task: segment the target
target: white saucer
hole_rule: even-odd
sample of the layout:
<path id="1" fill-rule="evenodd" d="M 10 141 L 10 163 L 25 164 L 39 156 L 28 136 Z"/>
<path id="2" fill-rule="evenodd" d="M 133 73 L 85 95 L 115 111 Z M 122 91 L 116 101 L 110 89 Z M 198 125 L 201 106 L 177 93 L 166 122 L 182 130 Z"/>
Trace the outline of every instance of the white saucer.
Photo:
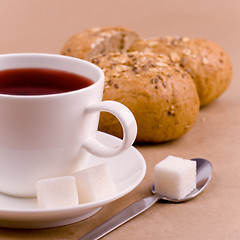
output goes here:
<path id="1" fill-rule="evenodd" d="M 13 197 L 2 194 L 0 194 L 0 227 L 15 228 L 24 228 L 28 229 L 41 228 L 47 228 L 61 226 L 77 222 L 87 218 L 98 212 L 101 208 L 103 206 L 113 201 L 122 197 L 134 189 L 142 180 L 145 175 L 146 169 L 146 164 L 144 158 L 133 146 L 119 156 L 105 159 L 109 165 L 115 183 L 118 191 L 114 196 L 98 201 L 79 205 L 76 207 L 57 209 L 51 210 L 39 209 L 37 206 L 37 198 L 21 198 Z M 120 140 L 117 138 L 98 131 L 97 136 L 101 141 L 110 146 L 116 145 Z M 103 159 L 92 156 L 90 161 L 90 165 L 95 165 L 103 161 Z"/>

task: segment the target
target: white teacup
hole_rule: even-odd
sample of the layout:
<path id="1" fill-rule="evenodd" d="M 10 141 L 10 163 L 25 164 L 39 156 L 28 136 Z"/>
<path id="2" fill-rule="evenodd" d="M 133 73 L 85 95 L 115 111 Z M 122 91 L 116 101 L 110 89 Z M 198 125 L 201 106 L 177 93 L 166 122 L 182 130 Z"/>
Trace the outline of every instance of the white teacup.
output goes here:
<path id="1" fill-rule="evenodd" d="M 0 92 L 0 192 L 11 195 L 26 197 L 35 196 L 35 184 L 39 179 L 67 175 L 71 174 L 83 167 L 88 159 L 89 153 L 100 157 L 111 157 L 119 154 L 131 146 L 135 139 L 137 131 L 136 122 L 133 115 L 128 108 L 118 102 L 110 101 L 102 101 L 102 97 L 104 85 L 104 74 L 100 68 L 86 61 L 75 58 L 51 54 L 25 53 L 19 54 L 6 54 L 0 55 L 0 71 L 8 69 L 31 68 L 46 68 L 70 72 L 91 79 L 93 82 L 90 86 L 77 90 L 60 93 L 44 95 L 18 95 L 4 94 Z M 96 136 L 100 111 L 106 111 L 111 113 L 118 118 L 123 128 L 124 136 L 120 146 L 114 148 L 104 145 L 95 138 Z"/>

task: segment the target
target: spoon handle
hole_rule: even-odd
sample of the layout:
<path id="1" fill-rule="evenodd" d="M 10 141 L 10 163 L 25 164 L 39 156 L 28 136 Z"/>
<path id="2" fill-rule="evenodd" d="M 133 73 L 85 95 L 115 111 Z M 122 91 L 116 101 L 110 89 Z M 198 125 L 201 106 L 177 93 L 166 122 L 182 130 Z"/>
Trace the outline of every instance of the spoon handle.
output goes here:
<path id="1" fill-rule="evenodd" d="M 128 207 L 124 209 L 114 216 L 85 235 L 81 238 L 79 240 L 99 239 L 115 229 L 133 218 L 143 212 L 149 208 L 161 198 L 161 196 L 156 194 L 156 195 L 151 196 L 137 201 Z"/>

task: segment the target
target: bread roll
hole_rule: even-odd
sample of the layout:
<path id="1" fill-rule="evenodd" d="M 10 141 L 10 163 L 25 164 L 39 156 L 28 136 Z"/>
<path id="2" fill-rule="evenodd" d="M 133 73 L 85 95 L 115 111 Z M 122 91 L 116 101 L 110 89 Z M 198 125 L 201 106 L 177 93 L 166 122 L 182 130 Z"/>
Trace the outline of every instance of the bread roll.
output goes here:
<path id="1" fill-rule="evenodd" d="M 111 53 L 107 55 L 96 56 L 91 61 L 102 69 L 105 74 L 105 87 L 103 96 L 103 100 L 114 100 L 122 103 L 132 111 L 136 119 L 138 127 L 137 142 L 153 142 L 157 143 L 175 139 L 186 133 L 193 125 L 197 118 L 199 110 L 199 99 L 195 85 L 190 75 L 177 64 L 172 62 L 167 56 L 155 53 L 147 52 L 126 52 L 124 53 Z M 108 113 L 101 113 L 99 125 L 99 130 L 112 134 L 122 138 L 122 129 L 117 119 Z"/>
<path id="2" fill-rule="evenodd" d="M 97 55 L 102 54 L 107 54 L 111 52 L 120 51 L 125 51 L 129 49 L 133 42 L 139 38 L 138 34 L 133 31 L 120 27 L 107 27 L 103 28 L 96 28 L 88 29 L 84 31 L 78 33 L 70 38 L 65 44 L 61 52 L 62 55 L 72 56 L 78 58 L 88 60 Z"/>
<path id="3" fill-rule="evenodd" d="M 193 125 L 197 118 L 200 106 L 204 106 L 210 103 L 225 91 L 229 85 L 232 77 L 232 65 L 228 56 L 221 47 L 210 41 L 202 39 L 191 39 L 187 37 L 172 37 L 145 39 L 140 39 L 136 32 L 120 27 L 107 27 L 103 28 L 95 28 L 86 30 L 77 34 L 68 40 L 60 53 L 62 54 L 84 59 L 92 62 L 102 68 L 105 74 L 105 84 L 103 100 L 114 100 L 122 103 L 128 107 L 133 113 L 136 119 L 138 126 L 137 142 L 153 142 L 158 143 L 178 138 L 187 132 Z M 99 125 L 99 130 L 121 137 L 122 137 L 122 129 L 117 119 L 108 113 L 101 113 Z"/>
<path id="4" fill-rule="evenodd" d="M 141 40 L 136 41 L 131 47 L 129 51 L 149 51 L 168 55 L 173 63 L 179 63 L 184 69 L 190 73 L 196 85 L 200 100 L 200 105 L 205 106 L 214 100 L 224 92 L 231 82 L 232 74 L 232 65 L 229 57 L 223 49 L 213 42 L 202 39 L 191 39 L 187 37 L 180 38 L 178 37 L 166 37 L 164 38 L 157 38 Z"/>

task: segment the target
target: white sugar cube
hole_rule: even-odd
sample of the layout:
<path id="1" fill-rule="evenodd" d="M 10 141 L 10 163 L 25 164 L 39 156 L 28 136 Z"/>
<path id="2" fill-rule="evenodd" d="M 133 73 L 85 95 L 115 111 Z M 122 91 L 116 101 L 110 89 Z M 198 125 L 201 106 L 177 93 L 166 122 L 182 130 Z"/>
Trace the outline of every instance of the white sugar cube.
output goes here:
<path id="1" fill-rule="evenodd" d="M 196 161 L 186 160 L 181 158 L 175 157 L 170 155 L 166 158 L 155 165 L 155 188 L 158 193 L 167 197 L 177 199 L 182 199 L 193 190 L 196 186 Z"/>
<path id="2" fill-rule="evenodd" d="M 39 208 L 55 208 L 70 207 L 77 206 L 78 204 L 78 195 L 77 191 L 75 178 L 72 176 L 64 176 L 62 177 L 50 178 L 39 180 L 36 185 L 37 196 L 38 204 Z"/>
<path id="3" fill-rule="evenodd" d="M 93 201 L 97 201 L 108 197 L 116 193 L 117 192 L 116 187 L 112 178 L 111 172 L 106 163 L 103 163 L 96 166 L 90 168 L 84 169 L 75 174 L 78 193 L 79 202 L 80 204 L 89 202 Z"/>

